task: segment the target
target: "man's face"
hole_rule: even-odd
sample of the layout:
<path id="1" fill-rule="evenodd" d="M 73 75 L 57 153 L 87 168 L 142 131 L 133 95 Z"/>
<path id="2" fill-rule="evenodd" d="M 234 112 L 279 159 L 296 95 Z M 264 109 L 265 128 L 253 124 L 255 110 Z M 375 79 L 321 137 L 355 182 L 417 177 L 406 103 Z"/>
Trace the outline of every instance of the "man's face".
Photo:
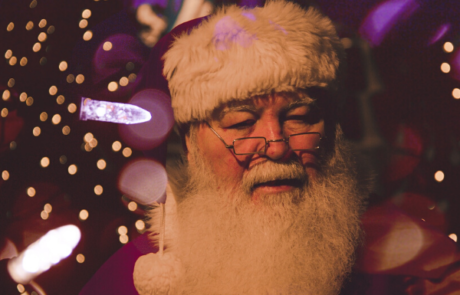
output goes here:
<path id="1" fill-rule="evenodd" d="M 312 104 L 313 100 L 307 97 L 300 98 L 296 95 L 282 94 L 275 94 L 271 96 L 266 96 L 226 105 L 218 109 L 214 112 L 212 120 L 208 122 L 227 144 L 231 145 L 235 139 L 246 137 L 264 137 L 268 140 L 284 139 L 293 134 L 308 132 L 317 132 L 324 136 L 324 121 L 319 115 L 318 111 Z M 191 143 L 190 135 L 186 139 L 189 150 L 191 144 L 195 144 L 204 160 L 208 163 L 214 175 L 222 180 L 231 188 L 235 188 L 242 183 L 245 176 L 256 166 L 270 160 L 279 163 L 285 163 L 298 162 L 303 168 L 309 178 L 315 178 L 318 167 L 318 151 L 297 151 L 293 152 L 285 142 L 269 142 L 264 154 L 244 155 L 235 155 L 231 149 L 226 148 L 222 142 L 212 131 L 207 124 L 203 123 L 197 128 L 193 143 Z M 295 181 L 279 179 L 279 180 L 259 183 L 249 188 L 248 192 L 254 202 L 263 196 L 288 192 L 302 187 L 305 183 L 299 183 Z"/>

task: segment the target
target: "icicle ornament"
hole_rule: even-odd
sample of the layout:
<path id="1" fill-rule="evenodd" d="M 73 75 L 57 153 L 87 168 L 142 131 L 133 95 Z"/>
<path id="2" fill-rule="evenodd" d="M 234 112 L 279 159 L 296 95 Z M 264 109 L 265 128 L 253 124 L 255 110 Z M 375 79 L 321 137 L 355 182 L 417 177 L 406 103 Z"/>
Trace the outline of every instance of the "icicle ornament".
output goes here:
<path id="1" fill-rule="evenodd" d="M 82 97 L 80 111 L 80 120 L 86 121 L 87 120 L 91 120 L 109 122 L 123 124 L 137 124 L 150 121 L 152 117 L 149 112 L 137 106 L 131 104 L 110 102 L 106 101 L 100 101 Z"/>

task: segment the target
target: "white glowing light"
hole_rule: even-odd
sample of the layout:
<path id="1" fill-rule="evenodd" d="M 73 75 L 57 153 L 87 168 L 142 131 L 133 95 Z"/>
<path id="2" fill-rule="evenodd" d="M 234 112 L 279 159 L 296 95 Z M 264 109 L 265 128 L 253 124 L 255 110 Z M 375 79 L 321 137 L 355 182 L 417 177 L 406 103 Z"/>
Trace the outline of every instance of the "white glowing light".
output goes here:
<path id="1" fill-rule="evenodd" d="M 66 225 L 50 231 L 43 236 L 38 240 L 32 244 L 22 253 L 17 257 L 8 262 L 8 270 L 12 278 L 18 283 L 27 283 L 40 274 L 70 255 L 72 251 L 76 246 L 80 240 L 81 236 L 80 230 L 75 225 Z"/>
<path id="2" fill-rule="evenodd" d="M 450 238 L 455 242 L 457 242 L 457 235 L 454 233 L 453 233 L 449 235 L 449 239 Z"/>
<path id="3" fill-rule="evenodd" d="M 137 106 L 130 104 L 94 100 L 87 98 L 81 98 L 80 119 L 85 121 L 88 120 L 92 120 L 126 124 L 134 124 L 146 122 L 151 119 L 151 113 Z"/>

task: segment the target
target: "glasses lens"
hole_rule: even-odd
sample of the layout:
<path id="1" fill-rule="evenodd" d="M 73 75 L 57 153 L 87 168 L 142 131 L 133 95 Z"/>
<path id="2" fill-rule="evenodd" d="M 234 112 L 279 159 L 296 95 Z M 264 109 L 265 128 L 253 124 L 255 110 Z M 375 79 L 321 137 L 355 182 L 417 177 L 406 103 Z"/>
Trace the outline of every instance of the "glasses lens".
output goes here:
<path id="1" fill-rule="evenodd" d="M 319 148 L 320 140 L 321 139 L 320 134 L 314 133 L 312 134 L 301 134 L 291 135 L 289 139 L 289 144 L 292 150 L 315 150 Z"/>
<path id="2" fill-rule="evenodd" d="M 265 147 L 266 145 L 265 138 L 240 138 L 242 139 L 237 139 L 233 142 L 235 154 L 252 154 L 265 153 Z"/>

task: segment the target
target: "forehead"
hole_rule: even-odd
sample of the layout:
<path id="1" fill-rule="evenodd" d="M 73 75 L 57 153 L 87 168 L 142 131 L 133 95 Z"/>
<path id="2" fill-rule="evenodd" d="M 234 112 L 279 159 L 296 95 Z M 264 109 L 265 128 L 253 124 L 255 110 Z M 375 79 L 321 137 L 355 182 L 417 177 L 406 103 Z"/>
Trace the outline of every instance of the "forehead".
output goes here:
<path id="1" fill-rule="evenodd" d="M 256 112 L 262 109 L 269 108 L 273 108 L 276 110 L 291 109 L 300 106 L 309 105 L 314 103 L 315 99 L 311 98 L 307 93 L 301 92 L 291 92 L 287 93 L 277 93 L 260 96 L 255 96 L 244 100 L 238 101 L 236 100 L 223 104 L 214 110 L 212 114 L 213 119 L 221 119 L 225 114 L 236 111 L 242 111 L 247 110 Z"/>

